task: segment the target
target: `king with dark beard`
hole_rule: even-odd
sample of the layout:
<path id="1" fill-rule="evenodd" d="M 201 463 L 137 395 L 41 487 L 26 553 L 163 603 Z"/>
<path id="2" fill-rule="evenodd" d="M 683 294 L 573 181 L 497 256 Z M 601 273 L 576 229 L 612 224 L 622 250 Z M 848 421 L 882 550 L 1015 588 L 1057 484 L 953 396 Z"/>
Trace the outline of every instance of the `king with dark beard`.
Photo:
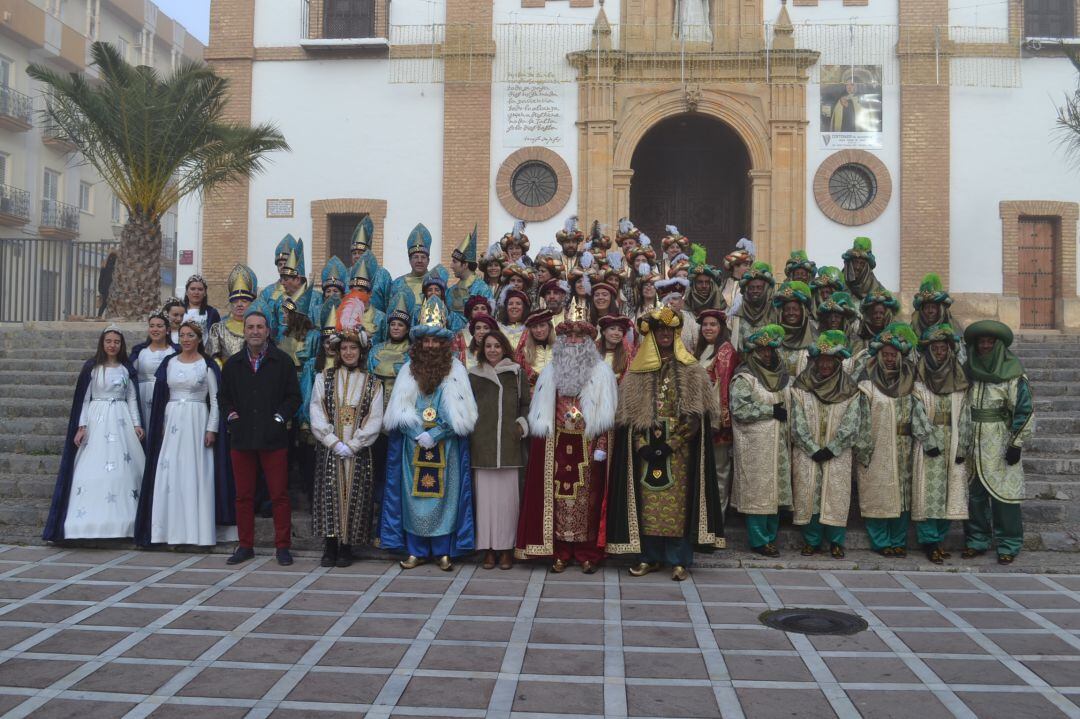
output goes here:
<path id="1" fill-rule="evenodd" d="M 595 572 L 604 555 L 603 509 L 607 488 L 607 450 L 614 421 L 618 391 L 615 375 L 595 347 L 596 329 L 584 319 L 567 319 L 558 324 L 552 360 L 540 373 L 530 406 L 529 424 L 532 437 L 515 554 L 519 558 L 553 558 L 552 572 L 561 573 L 571 561 L 578 561 L 587 575 Z"/>
<path id="2" fill-rule="evenodd" d="M 719 405 L 705 370 L 678 340 L 682 317 L 668 308 L 651 311 L 637 321 L 642 344 L 619 388 L 616 441 L 612 459 L 616 480 L 611 484 L 607 506 L 606 540 L 609 554 L 639 554 L 639 562 L 629 573 L 637 578 L 658 570 L 664 562 L 673 567 L 672 580 L 686 580 L 695 546 L 705 551 L 724 547 L 722 508 L 711 444 L 713 422 L 719 422 Z"/>
<path id="3" fill-rule="evenodd" d="M 381 548 L 409 553 L 401 563 L 402 568 L 411 569 L 436 556 L 441 570 L 452 570 L 452 557 L 472 552 L 475 545 L 469 439 L 479 415 L 466 370 L 451 351 L 452 332 L 447 328 L 449 312 L 437 295 L 425 299 L 416 325 L 409 332 L 414 343 L 409 351 L 410 361 L 399 371 L 384 418 L 384 428 L 390 433 L 386 465 L 387 469 L 380 530 Z"/>

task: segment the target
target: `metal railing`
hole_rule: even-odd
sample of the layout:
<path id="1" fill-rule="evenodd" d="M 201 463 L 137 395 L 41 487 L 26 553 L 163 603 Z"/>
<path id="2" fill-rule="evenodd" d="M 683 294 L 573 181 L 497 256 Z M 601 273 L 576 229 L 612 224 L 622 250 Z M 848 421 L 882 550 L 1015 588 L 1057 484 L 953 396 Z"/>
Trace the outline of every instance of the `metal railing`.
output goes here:
<path id="1" fill-rule="evenodd" d="M 74 144 L 71 140 L 58 125 L 51 119 L 46 118 L 40 122 L 43 139 L 47 141 L 52 141 L 74 146 Z"/>
<path id="2" fill-rule="evenodd" d="M 74 206 L 51 199 L 46 198 L 42 200 L 41 226 L 74 233 L 79 233 L 79 208 Z"/>
<path id="3" fill-rule="evenodd" d="M 33 112 L 33 105 L 32 98 L 8 86 L 0 86 L 0 115 L 12 117 L 32 126 Z"/>
<path id="4" fill-rule="evenodd" d="M 0 322 L 61 321 L 73 316 L 96 316 L 99 308 L 102 273 L 110 254 L 120 246 L 117 241 L 85 242 L 56 239 L 0 238 Z"/>
<path id="5" fill-rule="evenodd" d="M 30 193 L 24 190 L 8 185 L 0 184 L 0 214 L 11 216 L 28 222 L 30 218 Z"/>

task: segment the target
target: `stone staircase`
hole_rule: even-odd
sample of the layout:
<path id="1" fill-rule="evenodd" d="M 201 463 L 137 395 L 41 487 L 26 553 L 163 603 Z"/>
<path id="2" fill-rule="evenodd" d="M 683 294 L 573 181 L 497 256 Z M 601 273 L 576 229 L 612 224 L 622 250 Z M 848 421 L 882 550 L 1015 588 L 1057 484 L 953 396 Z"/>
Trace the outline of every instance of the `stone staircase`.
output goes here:
<path id="1" fill-rule="evenodd" d="M 0 541 L 38 544 L 53 490 L 78 369 L 92 353 L 102 325 L 87 323 L 53 323 L 0 327 Z M 1045 334 L 1021 336 L 1014 347 L 1027 368 L 1035 398 L 1036 424 L 1034 438 L 1024 452 L 1028 499 L 1024 504 L 1027 548 L 1060 551 L 1080 551 L 1080 335 Z M 299 509 L 294 512 L 294 546 L 298 549 L 320 549 L 322 543 L 311 538 L 308 513 Z M 745 530 L 741 518 L 730 512 L 727 532 L 731 546 L 745 548 Z M 869 546 L 854 507 L 847 545 L 855 550 Z M 272 547 L 272 522 L 260 518 L 257 522 L 258 544 Z M 784 521 L 780 543 L 792 547 L 801 545 L 797 530 Z M 142 324 L 124 325 L 129 347 L 143 338 Z M 961 542 L 959 523 L 955 523 L 950 544 Z"/>

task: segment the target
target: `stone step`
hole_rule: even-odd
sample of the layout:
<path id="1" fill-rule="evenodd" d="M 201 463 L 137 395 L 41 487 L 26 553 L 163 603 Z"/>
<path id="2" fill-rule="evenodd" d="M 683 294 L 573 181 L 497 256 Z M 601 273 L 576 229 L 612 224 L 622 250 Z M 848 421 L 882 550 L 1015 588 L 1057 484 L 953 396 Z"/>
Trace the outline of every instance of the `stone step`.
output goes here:
<path id="1" fill-rule="evenodd" d="M 84 361 L 93 356 L 93 348 L 88 349 L 83 347 L 49 347 L 27 346 L 17 346 L 4 349 L 0 349 L 0 358 L 15 359 L 33 359 L 45 361 L 50 361 L 59 359 L 66 360 L 77 360 Z"/>
<path id="2" fill-rule="evenodd" d="M 1023 462 L 1025 474 L 1053 475 L 1080 476 L 1080 457 L 1075 456 L 1068 458 L 1044 457 L 1024 457 Z"/>
<path id="3" fill-rule="evenodd" d="M 6 535 L 9 529 L 22 536 L 39 537 L 47 519 L 51 502 L 49 498 L 24 498 L 16 502 L 7 501 L 0 504 L 0 536 Z"/>
<path id="4" fill-rule="evenodd" d="M 0 434 L 0 453 L 17 453 L 31 455 L 59 455 L 65 438 L 65 434 L 49 435 L 22 435 Z"/>
<path id="5" fill-rule="evenodd" d="M 70 411 L 76 382 L 74 378 L 70 385 L 52 385 L 31 383 L 25 384 L 14 384 L 0 385 L 0 402 L 10 399 L 49 400 L 65 401 Z"/>
<path id="6" fill-rule="evenodd" d="M 32 417 L 6 418 L 0 420 L 0 435 L 34 435 L 63 437 L 66 433 L 69 419 L 62 417 Z"/>
<path id="7" fill-rule="evenodd" d="M 35 374 L 43 369 L 54 372 L 65 372 L 77 377 L 78 372 L 82 369 L 86 358 L 80 359 L 67 359 L 61 358 L 46 360 L 27 358 L 0 358 L 0 372 L 19 372 L 29 374 Z"/>
<path id="8" fill-rule="evenodd" d="M 1078 453 L 1078 439 L 1074 437 L 1061 437 L 1044 435 L 1037 425 L 1037 430 L 1031 439 L 1025 443 L 1023 456 L 1026 458 L 1034 456 L 1044 457 L 1053 456 L 1072 456 Z"/>
<path id="9" fill-rule="evenodd" d="M 1060 413 L 1062 414 L 1044 414 L 1035 416 L 1035 433 L 1053 436 L 1075 436 L 1080 433 L 1080 417 L 1074 414 Z"/>
<path id="10" fill-rule="evenodd" d="M 1057 397 L 1064 398 L 1069 398 L 1080 397 L 1080 381 L 1040 381 L 1036 382 L 1032 379 L 1032 388 L 1033 394 L 1036 399 Z"/>
<path id="11" fill-rule="evenodd" d="M 30 454 L 5 451 L 0 453 L 0 475 L 35 475 L 45 477 L 54 477 L 59 470 L 60 454 Z"/>
<path id="12" fill-rule="evenodd" d="M 3 473 L 0 477 L 0 496 L 6 501 L 13 499 L 51 499 L 56 483 L 56 476 L 47 476 L 43 474 L 17 474 Z"/>
<path id="13" fill-rule="evenodd" d="M 0 386 L 9 385 L 31 381 L 40 385 L 66 386 L 69 392 L 73 392 L 77 379 L 77 373 L 64 371 L 36 370 L 32 373 L 32 380 L 28 372 L 18 371 L 0 370 Z"/>
<path id="14" fill-rule="evenodd" d="M 1025 497 L 1031 499 L 1040 499 L 1060 501 L 1075 501 L 1080 500 L 1080 476 L 1070 481 L 1045 481 L 1034 478 L 1044 475 L 1026 475 L 1025 480 Z"/>
<path id="15" fill-rule="evenodd" d="M 50 399 L 42 398 L 35 399 L 29 398 L 12 398 L 0 398 L 0 426 L 4 417 L 49 417 L 62 418 L 66 423 L 68 419 L 71 407 L 71 397 Z"/>
<path id="16" fill-rule="evenodd" d="M 1037 416 L 1047 412 L 1061 412 L 1080 413 L 1080 397 L 1066 396 L 1056 396 L 1046 397 L 1036 394 L 1034 401 L 1034 409 Z"/>
<path id="17" fill-rule="evenodd" d="M 1033 383 L 1040 382 L 1064 382 L 1073 383 L 1080 382 L 1080 368 L 1074 367 L 1067 369 L 1032 369 L 1027 372 L 1028 377 Z"/>

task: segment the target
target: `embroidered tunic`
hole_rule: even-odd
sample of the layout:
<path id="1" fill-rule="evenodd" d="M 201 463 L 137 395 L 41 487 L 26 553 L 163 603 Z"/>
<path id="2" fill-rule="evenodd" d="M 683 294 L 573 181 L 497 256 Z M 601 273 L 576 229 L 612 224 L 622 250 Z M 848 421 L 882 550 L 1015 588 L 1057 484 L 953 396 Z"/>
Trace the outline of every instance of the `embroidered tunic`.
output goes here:
<path id="1" fill-rule="evenodd" d="M 827 404 L 820 401 L 811 393 L 793 386 L 791 422 L 792 444 L 802 450 L 792 455 L 792 479 L 794 523 L 798 525 L 808 524 L 814 514 L 819 514 L 822 525 L 846 526 L 850 504 L 852 472 L 852 448 L 859 439 L 866 411 L 864 394 L 858 392 L 843 402 Z M 820 463 L 814 462 L 810 456 L 825 446 L 834 453 L 834 459 Z"/>
<path id="2" fill-rule="evenodd" d="M 738 457 L 755 459 L 735 462 L 731 505 L 744 514 L 775 514 L 780 507 L 792 507 L 789 422 L 780 422 L 773 418 L 773 405 L 780 403 L 790 410 L 792 406 L 790 382 L 777 392 L 771 392 L 749 372 L 739 372 L 733 378 L 730 387 L 730 399 L 734 436 L 734 454 Z"/>
<path id="3" fill-rule="evenodd" d="M 219 366 L 223 366 L 225 361 L 234 354 L 240 351 L 244 347 L 243 322 L 230 318 L 216 324 L 211 328 L 205 345 L 207 353 L 217 361 Z"/>
<path id="4" fill-rule="evenodd" d="M 1032 398 L 1026 374 L 1003 383 L 972 382 L 968 394 L 973 425 L 973 445 L 972 456 L 975 471 L 991 496 L 1003 502 L 1019 503 L 1024 495 L 1024 478 L 1022 461 L 1010 466 L 1005 461 L 1005 452 L 1009 446 L 1021 447 L 1031 437 L 1033 424 Z"/>
<path id="5" fill-rule="evenodd" d="M 967 457 L 971 454 L 972 426 L 966 390 L 938 396 L 922 383 L 916 383 L 915 390 L 926 408 L 928 419 L 934 428 L 943 455 L 930 458 L 916 449 L 913 471 L 911 511 L 913 520 L 920 521 L 927 519 L 968 519 L 967 498 L 970 463 L 956 464 L 955 457 Z"/>

